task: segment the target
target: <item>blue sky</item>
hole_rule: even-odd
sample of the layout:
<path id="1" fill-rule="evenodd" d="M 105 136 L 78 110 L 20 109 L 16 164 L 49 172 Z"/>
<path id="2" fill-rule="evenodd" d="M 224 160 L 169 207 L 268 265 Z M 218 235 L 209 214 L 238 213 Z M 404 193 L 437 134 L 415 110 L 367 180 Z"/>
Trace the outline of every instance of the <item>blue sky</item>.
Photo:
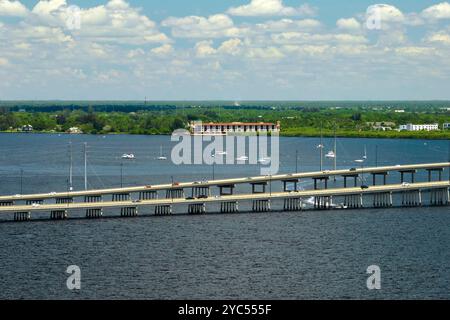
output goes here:
<path id="1" fill-rule="evenodd" d="M 180 0 L 94 0 L 0 0 L 0 100 L 22 99 L 143 100 L 193 100 L 405 100 L 450 99 L 450 3 L 443 1 L 396 0 L 383 4 L 362 0 L 335 1 L 331 0 L 235 0 L 223 1 L 201 0 L 184 1 Z"/>

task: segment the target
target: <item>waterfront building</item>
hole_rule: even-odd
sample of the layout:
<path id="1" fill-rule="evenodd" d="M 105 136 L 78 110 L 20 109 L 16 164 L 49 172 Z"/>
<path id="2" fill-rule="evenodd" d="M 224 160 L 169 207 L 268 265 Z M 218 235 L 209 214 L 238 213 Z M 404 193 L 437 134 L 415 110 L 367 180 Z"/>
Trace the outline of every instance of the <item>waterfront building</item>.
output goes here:
<path id="1" fill-rule="evenodd" d="M 240 134 L 275 133 L 279 133 L 281 129 L 280 120 L 275 123 L 256 122 L 252 123 L 234 122 L 224 123 L 204 123 L 199 121 L 195 121 L 190 123 L 190 130 L 192 134 L 199 135 L 215 135 Z"/>
<path id="2" fill-rule="evenodd" d="M 439 130 L 439 124 L 407 124 L 405 125 L 400 125 L 399 130 L 402 131 L 432 131 Z"/>
<path id="3" fill-rule="evenodd" d="M 445 130 L 449 130 L 450 128 L 450 123 L 444 123 L 443 126 L 444 131 Z"/>

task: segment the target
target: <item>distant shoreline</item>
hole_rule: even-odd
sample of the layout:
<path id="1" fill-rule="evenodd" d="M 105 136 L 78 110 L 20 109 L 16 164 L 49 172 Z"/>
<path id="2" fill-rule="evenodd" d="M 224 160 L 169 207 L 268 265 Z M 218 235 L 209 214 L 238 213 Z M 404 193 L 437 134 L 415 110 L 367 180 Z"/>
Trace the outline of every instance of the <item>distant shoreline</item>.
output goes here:
<path id="1" fill-rule="evenodd" d="M 389 135 L 377 134 L 377 132 L 367 132 L 363 133 L 357 132 L 339 133 L 335 136 L 338 138 L 372 139 L 388 139 L 411 140 L 450 140 L 450 130 L 448 133 L 442 132 L 429 135 L 428 132 L 408 132 L 402 133 L 398 132 L 394 132 Z M 121 136 L 125 135 L 134 136 L 170 136 L 171 134 L 156 133 L 154 134 L 127 133 L 122 132 L 118 133 L 86 133 L 76 134 L 64 132 L 38 131 L 29 132 L 11 131 L 0 131 L 3 134 L 18 134 L 27 135 L 40 134 L 63 135 L 81 136 L 85 135 L 94 136 L 112 136 L 117 135 Z M 320 133 L 301 133 L 297 134 L 281 132 L 280 137 L 297 138 L 317 138 L 321 136 Z M 323 133 L 323 138 L 334 138 L 334 133 L 330 132 Z"/>

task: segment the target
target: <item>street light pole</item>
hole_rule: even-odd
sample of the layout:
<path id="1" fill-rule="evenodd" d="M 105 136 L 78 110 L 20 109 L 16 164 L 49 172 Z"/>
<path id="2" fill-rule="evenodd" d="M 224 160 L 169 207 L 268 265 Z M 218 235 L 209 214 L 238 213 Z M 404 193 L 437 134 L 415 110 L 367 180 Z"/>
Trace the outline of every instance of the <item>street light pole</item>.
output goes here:
<path id="1" fill-rule="evenodd" d="M 20 193 L 22 196 L 23 192 L 23 169 L 21 169 L 20 172 Z"/>
<path id="2" fill-rule="evenodd" d="M 121 178 L 120 182 L 121 180 L 120 186 L 121 184 L 121 188 L 123 188 L 123 162 L 121 162 L 120 167 L 120 172 Z"/>
<path id="3" fill-rule="evenodd" d="M 296 150 L 295 166 L 295 172 L 298 173 L 298 150 Z"/>

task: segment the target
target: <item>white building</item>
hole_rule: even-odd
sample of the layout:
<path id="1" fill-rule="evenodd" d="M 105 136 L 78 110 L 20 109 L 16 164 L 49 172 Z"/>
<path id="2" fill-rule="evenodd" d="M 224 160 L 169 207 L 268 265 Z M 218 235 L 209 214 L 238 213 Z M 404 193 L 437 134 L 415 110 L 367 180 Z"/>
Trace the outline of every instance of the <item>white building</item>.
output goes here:
<path id="1" fill-rule="evenodd" d="M 225 135 L 234 133 L 245 134 L 268 133 L 276 133 L 280 132 L 280 123 L 279 120 L 276 124 L 272 123 L 266 123 L 262 122 L 256 123 L 244 123 L 240 122 L 222 123 L 203 123 L 199 121 L 195 121 L 190 123 L 191 134 L 202 135 Z"/>
<path id="2" fill-rule="evenodd" d="M 407 124 L 405 125 L 400 125 L 399 130 L 402 131 L 432 131 L 439 130 L 439 124 Z"/>
<path id="3" fill-rule="evenodd" d="M 444 123 L 443 125 L 443 129 L 446 130 L 450 129 L 450 123 Z"/>

